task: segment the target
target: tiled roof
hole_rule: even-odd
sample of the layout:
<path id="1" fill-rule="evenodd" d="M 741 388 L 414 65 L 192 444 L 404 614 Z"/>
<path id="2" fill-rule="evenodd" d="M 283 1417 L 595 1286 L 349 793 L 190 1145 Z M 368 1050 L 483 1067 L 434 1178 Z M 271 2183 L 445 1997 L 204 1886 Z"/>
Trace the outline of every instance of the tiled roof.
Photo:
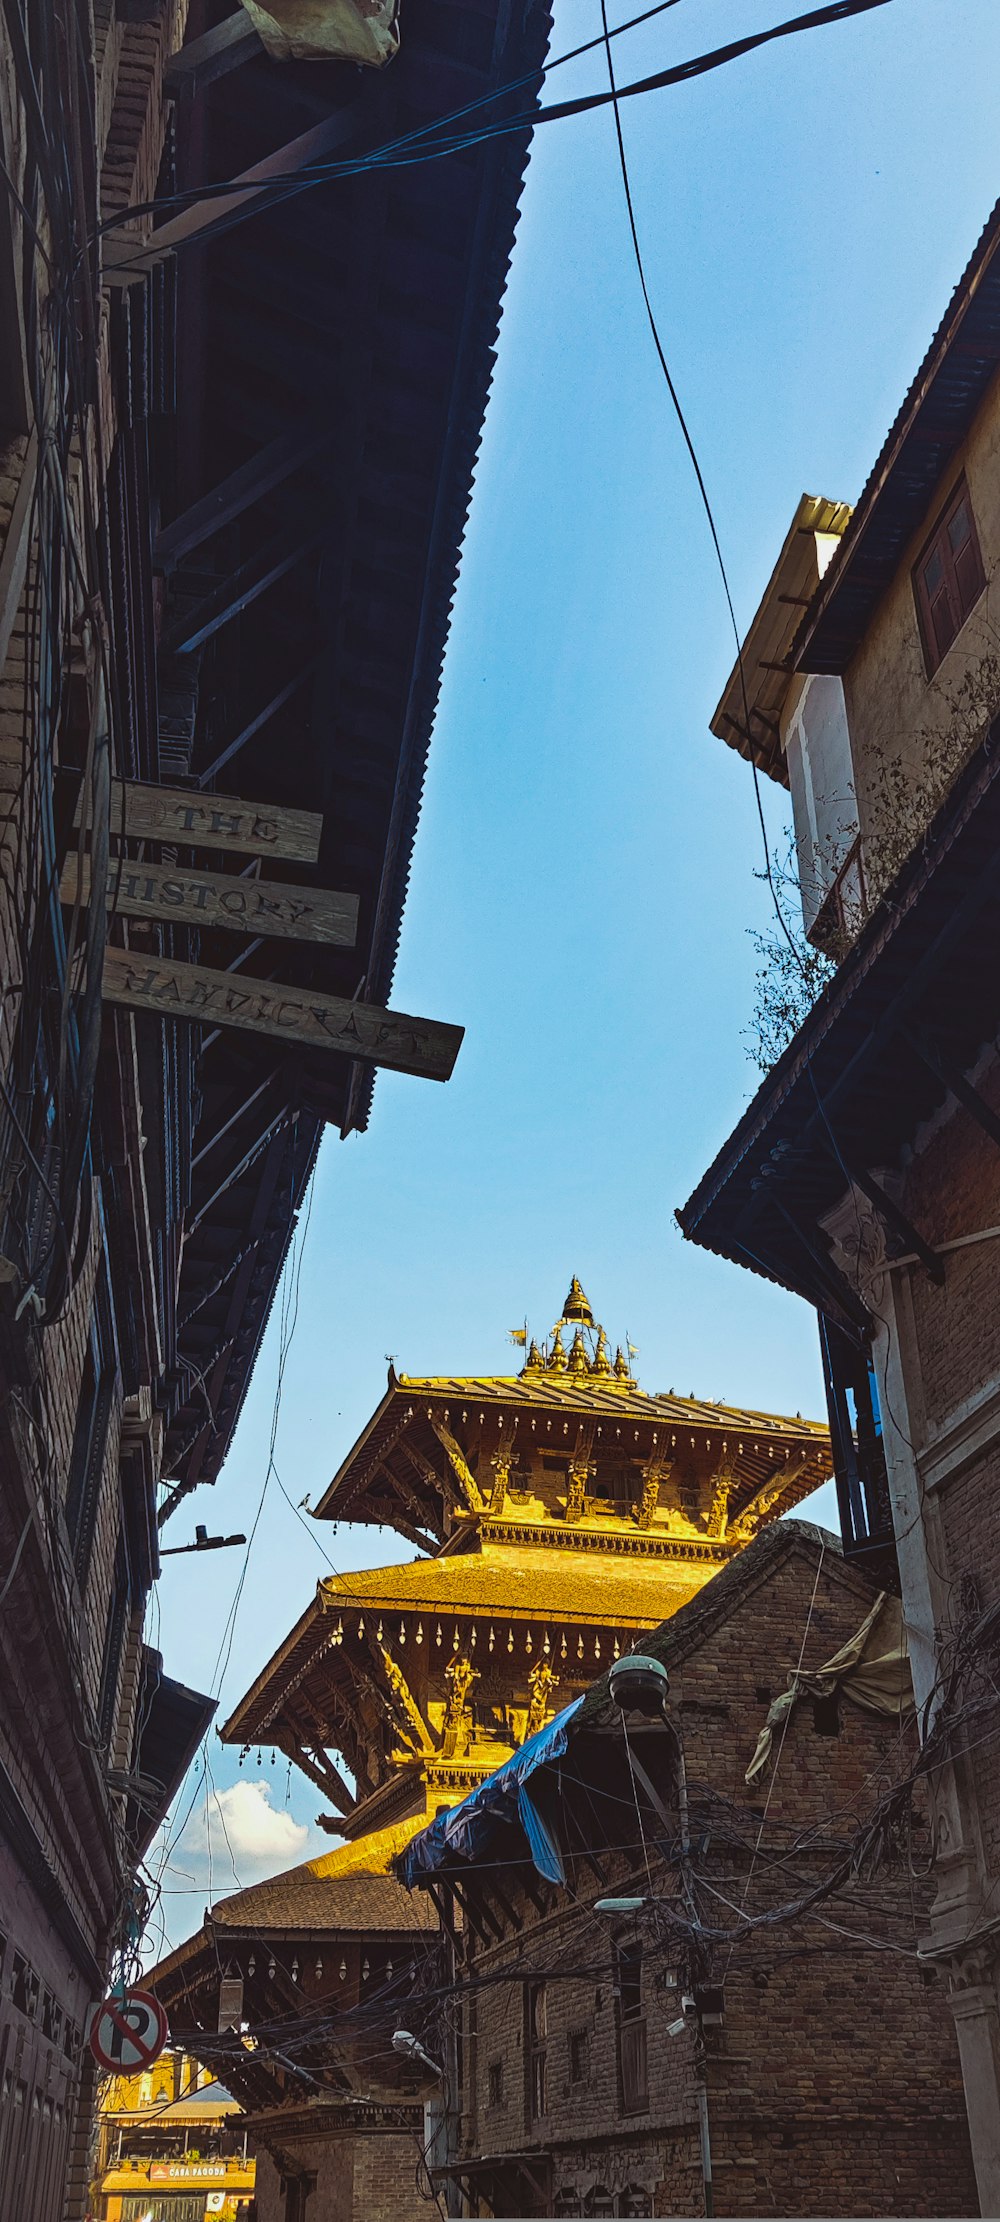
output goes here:
<path id="1" fill-rule="evenodd" d="M 602 1626 L 656 1623 L 696 1592 L 728 1555 L 724 1545 L 700 1567 L 674 1560 L 612 1560 L 598 1551 L 591 1555 L 540 1548 L 503 1545 L 474 1552 L 376 1569 L 363 1574 L 329 1577 L 318 1585 L 327 1610 L 346 1604 L 353 1609 L 412 1610 L 423 1608 L 428 1613 L 485 1613 L 539 1621 L 583 1620 Z"/>
<path id="2" fill-rule="evenodd" d="M 500 1545 L 436 1559 L 419 1558 L 403 1564 L 329 1578 L 318 1585 L 315 1601 L 220 1731 L 222 1741 L 242 1743 L 265 1733 L 281 1706 L 286 1688 L 299 1683 L 322 1652 L 324 1673 L 333 1668 L 337 1654 L 327 1649 L 335 1616 L 345 1613 L 422 1613 L 428 1618 L 428 1642 L 435 1616 L 488 1616 L 555 1625 L 581 1623 L 607 1629 L 653 1626 L 695 1594 L 729 1554 L 726 1545 L 694 1544 L 705 1555 L 699 1564 L 685 1558 L 611 1559 L 607 1553 Z"/>
<path id="3" fill-rule="evenodd" d="M 559 1373 L 547 1373 L 537 1377 L 398 1377 L 399 1390 L 475 1400 L 520 1404 L 527 1407 L 647 1421 L 651 1419 L 704 1426 L 715 1430 L 726 1426 L 800 1440 L 815 1436 L 826 1438 L 825 1424 L 744 1409 L 667 1392 L 649 1394 L 637 1386 L 621 1387 L 591 1377 L 578 1379 Z"/>
<path id="4" fill-rule="evenodd" d="M 797 637 L 792 660 L 799 671 L 844 672 L 957 450 L 966 436 L 1000 361 L 1000 201 L 994 207 L 885 440 L 836 553 Z"/>
<path id="5" fill-rule="evenodd" d="M 704 1435 L 741 1434 L 760 1441 L 768 1455 L 773 1446 L 801 1450 L 815 1445 L 818 1459 L 828 1448 L 828 1433 L 824 1423 L 737 1408 L 672 1393 L 650 1395 L 637 1387 L 555 1372 L 527 1377 L 412 1377 L 391 1375 L 386 1395 L 344 1460 L 314 1511 L 316 1517 L 381 1518 L 363 1500 L 366 1486 L 405 1427 L 411 1411 L 415 1425 L 420 1419 L 419 1405 L 425 1399 L 444 1406 L 489 1408 L 522 1414 L 554 1414 L 652 1429 L 683 1426 Z M 800 1493 L 816 1486 L 823 1475 L 817 1472 Z"/>
<path id="6" fill-rule="evenodd" d="M 428 1929 L 435 1925 L 433 1910 L 426 1905 L 415 1909 L 413 1899 L 387 1870 L 389 1861 L 424 1823 L 421 1815 L 399 1826 L 339 1847 L 320 1857 L 217 1902 L 210 1911 L 214 1926 L 235 1930 L 389 1934 Z"/>

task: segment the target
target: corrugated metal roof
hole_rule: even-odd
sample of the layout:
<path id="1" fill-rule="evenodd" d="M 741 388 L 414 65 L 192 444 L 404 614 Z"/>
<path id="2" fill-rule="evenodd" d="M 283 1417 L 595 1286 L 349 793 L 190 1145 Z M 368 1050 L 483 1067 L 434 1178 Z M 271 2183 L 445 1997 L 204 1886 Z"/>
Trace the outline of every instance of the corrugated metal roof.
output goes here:
<path id="1" fill-rule="evenodd" d="M 844 672 L 915 533 L 1000 364 L 1000 201 L 993 210 L 883 446 L 841 542 L 794 646 L 795 667 L 806 672 Z"/>

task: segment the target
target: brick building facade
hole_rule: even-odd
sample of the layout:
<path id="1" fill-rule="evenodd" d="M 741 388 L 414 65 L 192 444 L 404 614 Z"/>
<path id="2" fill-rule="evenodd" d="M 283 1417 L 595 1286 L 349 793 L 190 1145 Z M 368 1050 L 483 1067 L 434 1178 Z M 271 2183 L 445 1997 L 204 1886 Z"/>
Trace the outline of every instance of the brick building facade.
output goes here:
<path id="1" fill-rule="evenodd" d="M 58 916 L 57 881 L 72 808 L 65 779 L 98 795 L 109 751 L 127 759 L 130 712 L 114 694 L 126 638 L 141 614 L 141 595 L 126 589 L 113 609 L 108 576 L 121 544 L 105 463 L 129 437 L 119 331 L 85 258 L 71 308 L 60 288 L 72 242 L 95 235 L 99 212 L 154 192 L 166 141 L 163 63 L 185 28 L 181 0 L 141 24 L 105 3 L 93 11 L 30 11 L 26 31 L 12 9 L 0 25 L 0 139 L 22 208 L 5 191 L 0 217 L 0 973 L 0 1733 L 0 2210 L 5 2222 L 76 2222 L 86 2207 L 96 2066 L 83 2042 L 88 2013 L 116 1954 L 133 1952 L 143 1913 L 135 1870 L 212 1708 L 166 1675 L 142 1633 L 146 1598 L 157 1569 L 155 1514 L 164 1420 L 154 1398 L 164 1337 L 156 1246 L 169 1232 L 156 1172 L 158 1138 L 171 1111 L 169 1079 L 156 1095 L 140 1078 L 134 1029 L 100 1019 L 100 934 Z M 53 166 L 53 147 L 69 142 L 79 158 L 75 189 Z M 75 936 L 81 972 L 69 980 L 67 948 Z"/>
<path id="2" fill-rule="evenodd" d="M 994 1663 L 1000 1596 L 1000 1534 L 994 1501 L 1000 1446 L 1000 1081 L 996 976 L 1000 667 L 993 647 L 1000 554 L 1000 209 L 993 212 L 852 516 L 840 509 L 824 545 L 834 506 L 806 503 L 747 639 L 749 725 L 731 679 L 714 728 L 792 790 L 809 936 L 836 958 L 836 971 L 679 1218 L 688 1236 L 793 1288 L 818 1307 L 846 1550 L 886 1569 L 901 1587 L 921 1723 L 935 1754 L 935 1898 L 927 1916 L 924 1955 L 946 1973 L 958 2031 L 982 2212 L 1000 2202 L 1000 2025 L 996 1944 L 1000 1803 Z"/>
<path id="3" fill-rule="evenodd" d="M 919 1959 L 920 1934 L 932 1893 L 919 1793 L 850 1871 L 851 1850 L 891 1787 L 905 1782 L 918 1748 L 903 1659 L 895 1688 L 901 1713 L 868 1711 L 863 1672 L 849 1666 L 814 1680 L 872 1615 L 878 1593 L 823 1532 L 789 1519 L 770 1528 L 642 1646 L 670 1675 L 665 1720 L 618 1710 L 605 1675 L 566 1721 L 563 1744 L 503 1800 L 500 1775 L 477 1819 L 475 1797 L 412 1844 L 402 1862 L 413 1889 L 429 1888 L 459 1936 L 462 2070 L 459 2152 L 439 2180 L 461 2184 L 474 2212 L 516 2215 L 969 2214 L 976 2200 L 957 2046 L 943 1981 Z M 768 1763 L 748 1787 L 745 1776 L 772 1702 L 802 1674 L 801 1696 L 775 1729 Z M 882 1598 L 863 1657 L 890 1653 L 900 1624 L 893 1599 Z M 442 2040 L 432 2011 L 424 2028 L 429 2048 Z M 536 1815 L 529 1834 L 522 1805 L 526 1790 Z"/>

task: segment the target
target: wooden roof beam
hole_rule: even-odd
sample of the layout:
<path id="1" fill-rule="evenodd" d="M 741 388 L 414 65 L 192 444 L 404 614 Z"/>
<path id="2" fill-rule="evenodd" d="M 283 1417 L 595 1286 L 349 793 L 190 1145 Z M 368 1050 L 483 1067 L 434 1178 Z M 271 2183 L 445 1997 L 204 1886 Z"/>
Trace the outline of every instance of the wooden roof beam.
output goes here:
<path id="1" fill-rule="evenodd" d="M 232 180 L 233 190 L 192 203 L 141 241 L 121 229 L 104 233 L 102 241 L 103 277 L 112 284 L 126 285 L 143 279 L 155 266 L 182 247 L 208 240 L 220 227 L 250 216 L 275 183 L 288 179 L 352 146 L 361 148 L 361 109 L 358 86 L 352 86 L 350 97 L 319 124 L 279 148 Z"/>
<path id="2" fill-rule="evenodd" d="M 305 433 L 283 433 L 158 533 L 153 546 L 153 569 L 168 574 L 187 556 L 233 522 L 330 444 L 333 432 L 330 426 L 309 428 Z"/>
<path id="3" fill-rule="evenodd" d="M 311 1743 L 307 1746 L 298 1739 L 304 1734 L 290 1713 L 286 1713 L 290 1726 L 289 1731 L 276 1736 L 277 1746 L 331 1802 L 339 1814 L 346 1817 L 353 1813 L 358 1801 L 352 1794 L 344 1777 L 323 1748 Z"/>
<path id="4" fill-rule="evenodd" d="M 306 534 L 298 523 L 274 536 L 264 548 L 227 576 L 213 592 L 199 600 L 185 616 L 177 616 L 167 629 L 161 642 L 161 654 L 187 656 L 247 609 L 271 587 L 315 551 L 329 533 L 329 522 L 323 522 Z"/>
<path id="5" fill-rule="evenodd" d="M 452 1474 L 450 1463 L 443 1475 L 416 1446 L 408 1441 L 402 1441 L 401 1448 L 418 1476 L 452 1511 L 465 1513 L 468 1509 L 467 1502 Z"/>
<path id="6" fill-rule="evenodd" d="M 756 1533 L 761 1522 L 811 1464 L 814 1452 L 811 1448 L 796 1459 L 787 1461 L 772 1472 L 729 1526 L 728 1537 L 731 1541 L 750 1540 Z"/>
<path id="7" fill-rule="evenodd" d="M 164 72 L 164 94 L 169 98 L 190 97 L 264 51 L 260 38 L 242 7 L 237 7 L 234 12 L 211 29 L 184 46 L 168 60 Z"/>
<path id="8" fill-rule="evenodd" d="M 415 1522 L 431 1532 L 439 1540 L 443 1540 L 443 1529 L 440 1519 L 435 1519 L 433 1498 L 430 1507 L 408 1480 L 389 1463 L 387 1457 L 382 1460 L 380 1471 L 384 1472 Z M 407 1527 L 404 1531 L 414 1540 L 412 1528 Z"/>

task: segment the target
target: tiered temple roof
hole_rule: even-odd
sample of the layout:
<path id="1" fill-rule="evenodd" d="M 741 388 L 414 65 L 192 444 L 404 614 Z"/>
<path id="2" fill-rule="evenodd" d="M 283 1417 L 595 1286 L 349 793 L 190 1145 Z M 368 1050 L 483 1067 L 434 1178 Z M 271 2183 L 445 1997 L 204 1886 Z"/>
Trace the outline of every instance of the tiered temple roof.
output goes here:
<path id="1" fill-rule="evenodd" d="M 316 1515 L 395 1527 L 420 1553 L 402 1564 L 328 1578 L 220 1733 L 244 1750 L 281 1749 L 304 1771 L 333 1809 L 320 1824 L 346 1840 L 329 1854 L 217 1904 L 206 1930 L 165 1965 L 166 1990 L 211 1991 L 223 1945 L 227 1964 L 261 1965 L 260 1938 L 274 1938 L 268 1967 L 310 1962 L 300 1939 L 367 1930 L 384 1958 L 400 1959 L 385 1930 L 410 1919 L 387 1875 L 392 1858 L 432 1813 L 464 1796 L 619 1656 L 688 1602 L 756 1533 L 813 1491 L 830 1472 L 829 1438 L 824 1426 L 640 1388 L 630 1369 L 628 1343 L 614 1355 L 576 1280 L 559 1321 L 542 1343 L 519 1331 L 526 1359 L 517 1376 L 411 1378 L 391 1372 L 385 1398 L 331 1482 Z"/>
<path id="2" fill-rule="evenodd" d="M 526 1360 L 518 1376 L 391 1378 L 382 1403 L 335 1476 L 316 1513 L 397 1527 L 423 1554 L 401 1565 L 322 1580 L 310 1606 L 222 1730 L 224 1740 L 285 1750 L 327 1794 L 338 1816 L 323 1824 L 353 1836 L 452 1800 L 499 1764 L 529 1732 L 621 1651 L 680 1607 L 767 1522 L 799 1503 L 829 1472 L 828 1432 L 816 1423 L 739 1410 L 675 1394 L 649 1395 L 638 1386 L 621 1345 L 614 1356 L 575 1278 L 559 1321 L 541 1345 L 520 1331 Z"/>

